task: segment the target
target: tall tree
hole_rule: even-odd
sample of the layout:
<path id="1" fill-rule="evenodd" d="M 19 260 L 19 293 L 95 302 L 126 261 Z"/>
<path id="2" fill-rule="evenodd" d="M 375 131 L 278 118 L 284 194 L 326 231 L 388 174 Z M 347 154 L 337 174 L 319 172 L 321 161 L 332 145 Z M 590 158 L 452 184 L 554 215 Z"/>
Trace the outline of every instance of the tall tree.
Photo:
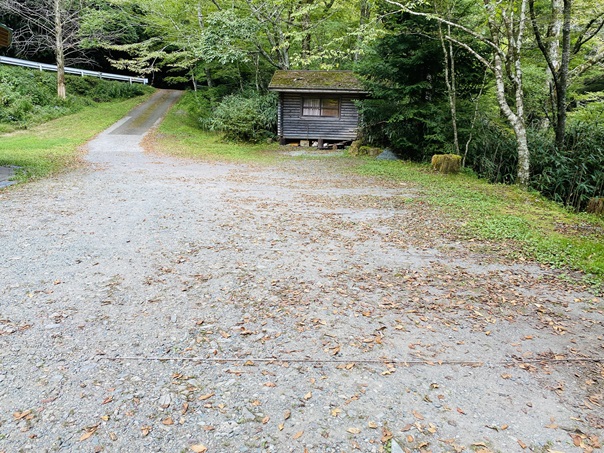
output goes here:
<path id="1" fill-rule="evenodd" d="M 573 78 L 578 76 L 594 65 L 604 60 L 604 50 L 596 51 L 590 57 L 584 58 L 571 72 L 570 65 L 572 59 L 580 54 L 585 44 L 598 37 L 604 27 L 604 9 L 598 10 L 592 15 L 585 13 L 582 21 L 573 21 L 573 0 L 552 0 L 546 4 L 542 2 L 536 4 L 535 0 L 528 0 L 532 27 L 539 48 L 546 62 L 549 77 L 550 93 L 556 147 L 560 150 L 564 148 L 565 141 L 568 103 L 567 98 L 568 89 Z M 539 17 L 548 17 L 545 33 L 541 30 L 537 15 L 538 7 L 540 12 Z M 571 36 L 573 29 L 577 30 L 574 44 Z M 549 14 L 542 13 L 549 8 Z"/>
<path id="2" fill-rule="evenodd" d="M 14 44 L 17 48 L 19 53 L 25 56 L 30 56 L 46 51 L 51 51 L 55 57 L 57 69 L 57 96 L 65 100 L 66 94 L 64 69 L 67 61 L 73 63 L 85 61 L 89 61 L 82 52 L 79 32 L 81 15 L 84 5 L 84 0 L 0 0 L 0 11 L 19 17 L 21 21 L 21 27 L 14 31 Z"/>
<path id="3" fill-rule="evenodd" d="M 485 0 L 475 11 L 477 22 L 473 27 L 467 17 L 464 25 L 446 18 L 439 14 L 422 12 L 396 0 L 386 0 L 387 2 L 397 6 L 404 12 L 434 20 L 452 29 L 463 32 L 466 37 L 460 38 L 449 33 L 444 34 L 446 39 L 465 49 L 479 61 L 494 75 L 497 101 L 501 110 L 514 132 L 518 156 L 517 183 L 528 187 L 530 176 L 530 151 L 528 146 L 523 87 L 523 73 L 521 61 L 528 15 L 528 0 L 509 0 L 503 1 Z M 487 54 L 483 48 L 489 49 Z"/>

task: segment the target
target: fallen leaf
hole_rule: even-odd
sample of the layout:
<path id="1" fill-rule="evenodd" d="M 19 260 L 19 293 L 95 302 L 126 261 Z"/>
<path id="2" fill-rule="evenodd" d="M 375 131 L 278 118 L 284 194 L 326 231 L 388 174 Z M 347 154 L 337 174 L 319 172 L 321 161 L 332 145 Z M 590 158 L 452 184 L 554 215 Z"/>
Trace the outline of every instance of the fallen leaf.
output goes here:
<path id="1" fill-rule="evenodd" d="M 461 408 L 457 407 L 457 412 L 463 415 L 467 415 L 466 414 Z"/>
<path id="2" fill-rule="evenodd" d="M 190 447 L 193 452 L 196 453 L 206 453 L 208 450 L 209 449 L 205 446 L 201 444 L 195 444 L 197 445 L 193 445 Z"/>
<path id="3" fill-rule="evenodd" d="M 412 412 L 415 418 L 419 420 L 424 420 L 424 418 L 421 414 L 414 410 Z"/>
<path id="4" fill-rule="evenodd" d="M 413 436 L 409 434 L 409 435 L 406 436 L 406 441 L 409 443 L 413 443 L 415 439 L 414 438 Z"/>
<path id="5" fill-rule="evenodd" d="M 214 396 L 216 394 L 213 392 L 211 393 L 210 393 L 203 395 L 198 398 L 198 400 L 202 400 L 200 401 L 206 400 Z"/>
<path id="6" fill-rule="evenodd" d="M 392 432 L 385 428 L 383 428 L 382 432 L 383 434 L 381 440 L 382 443 L 385 443 L 389 441 L 393 436 Z"/>
<path id="7" fill-rule="evenodd" d="M 336 417 L 343 411 L 339 408 L 336 408 L 331 410 L 331 415 L 335 417 Z"/>
<path id="8" fill-rule="evenodd" d="M 372 429 L 377 429 L 378 427 L 378 426 L 375 422 L 371 421 L 368 422 L 368 427 Z"/>
<path id="9" fill-rule="evenodd" d="M 360 429 L 355 427 L 350 427 L 352 428 L 348 428 L 347 431 L 348 432 L 352 434 L 358 434 L 362 431 Z"/>
<path id="10" fill-rule="evenodd" d="M 304 399 L 307 400 L 309 400 L 312 396 L 312 392 L 308 392 L 305 396 L 304 394 Z"/>
<path id="11" fill-rule="evenodd" d="M 169 425 L 173 425 L 174 423 L 173 419 L 171 417 L 165 418 L 167 419 L 162 420 L 162 424 L 169 426 Z"/>
<path id="12" fill-rule="evenodd" d="M 151 432 L 152 428 L 151 426 L 145 426 L 141 427 L 141 433 L 143 437 L 145 437 Z"/>
<path id="13" fill-rule="evenodd" d="M 284 428 L 284 423 L 280 423 L 278 426 L 278 428 L 281 432 Z"/>
<path id="14" fill-rule="evenodd" d="M 262 420 L 262 424 L 264 424 L 269 423 L 267 422 L 271 419 L 270 418 L 269 416 L 265 416 Z"/>
<path id="15" fill-rule="evenodd" d="M 573 444 L 578 447 L 581 446 L 582 440 L 580 436 L 578 435 L 571 435 L 572 441 L 573 439 Z"/>
<path id="16" fill-rule="evenodd" d="M 189 403 L 188 402 L 184 402 L 186 403 L 183 403 L 181 414 L 184 415 L 187 413 L 189 407 Z"/>
<path id="17" fill-rule="evenodd" d="M 276 384 L 272 382 L 268 382 L 264 384 L 264 386 L 272 388 L 276 387 Z"/>
<path id="18" fill-rule="evenodd" d="M 113 401 L 113 396 L 109 395 L 111 396 L 106 397 L 101 404 L 104 405 L 109 403 Z"/>
<path id="19" fill-rule="evenodd" d="M 509 379 L 513 376 L 511 374 L 507 374 L 503 373 L 505 374 L 501 374 L 501 377 L 504 379 Z"/>
<path id="20" fill-rule="evenodd" d="M 303 435 L 304 431 L 300 431 L 295 434 L 294 433 L 293 439 L 298 439 Z"/>
<path id="21" fill-rule="evenodd" d="M 19 420 L 26 417 L 31 414 L 32 411 L 31 410 L 27 410 L 22 412 L 17 412 L 13 413 L 13 417 L 17 420 Z"/>
<path id="22" fill-rule="evenodd" d="M 527 448 L 527 445 L 522 441 L 518 439 L 517 441 L 519 445 L 523 450 Z"/>
<path id="23" fill-rule="evenodd" d="M 288 420 L 289 419 L 291 415 L 291 411 L 290 410 L 286 410 L 284 413 L 284 420 Z"/>
<path id="24" fill-rule="evenodd" d="M 85 428 L 86 430 L 81 436 L 79 440 L 79 441 L 83 441 L 86 440 L 92 436 L 97 430 L 99 425 L 96 425 L 92 426 Z"/>

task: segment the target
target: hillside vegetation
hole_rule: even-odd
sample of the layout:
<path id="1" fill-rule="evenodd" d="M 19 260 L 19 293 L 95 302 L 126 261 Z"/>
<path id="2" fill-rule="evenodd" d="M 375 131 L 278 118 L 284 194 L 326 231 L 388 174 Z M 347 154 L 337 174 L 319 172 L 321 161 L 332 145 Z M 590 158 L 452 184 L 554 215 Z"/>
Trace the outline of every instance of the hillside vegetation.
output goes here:
<path id="1" fill-rule="evenodd" d="M 67 84 L 69 88 L 67 99 L 61 100 L 56 95 L 56 75 L 53 73 L 0 65 L 0 133 L 10 132 L 19 129 L 24 129 L 63 116 L 75 113 L 86 107 L 107 102 L 125 100 L 151 92 L 152 88 L 137 84 L 103 80 L 90 77 L 67 76 Z"/>

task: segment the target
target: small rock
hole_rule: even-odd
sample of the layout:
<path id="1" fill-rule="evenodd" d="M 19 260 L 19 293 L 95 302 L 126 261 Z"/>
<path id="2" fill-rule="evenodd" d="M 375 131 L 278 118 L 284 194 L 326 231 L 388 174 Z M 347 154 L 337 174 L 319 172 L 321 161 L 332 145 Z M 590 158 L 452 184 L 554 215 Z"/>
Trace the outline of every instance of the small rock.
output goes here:
<path id="1" fill-rule="evenodd" d="M 404 453 L 404 452 L 401 446 L 393 439 L 392 438 L 391 449 L 391 453 Z"/>
<path id="2" fill-rule="evenodd" d="M 165 409 L 169 407 L 171 403 L 171 398 L 169 394 L 165 394 L 160 397 L 159 402 L 160 407 Z"/>

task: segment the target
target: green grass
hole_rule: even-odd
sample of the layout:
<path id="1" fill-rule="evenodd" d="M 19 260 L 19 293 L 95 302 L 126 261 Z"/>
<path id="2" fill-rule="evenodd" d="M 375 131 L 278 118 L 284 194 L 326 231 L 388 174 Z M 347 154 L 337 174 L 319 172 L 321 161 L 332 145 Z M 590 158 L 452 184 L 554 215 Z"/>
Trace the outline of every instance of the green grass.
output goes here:
<path id="1" fill-rule="evenodd" d="M 161 152 L 181 157 L 232 162 L 270 162 L 276 159 L 275 153 L 270 152 L 278 149 L 279 145 L 275 143 L 267 144 L 252 144 L 226 142 L 221 134 L 200 130 L 185 109 L 181 99 L 170 111 L 152 138 L 156 149 Z"/>
<path id="2" fill-rule="evenodd" d="M 27 130 L 23 130 L 0 136 L 0 166 L 13 165 L 21 167 L 17 175 L 18 179 L 22 181 L 43 177 L 73 166 L 77 164 L 80 158 L 80 147 L 100 132 L 107 128 L 125 115 L 135 106 L 151 95 L 147 95 L 118 102 L 103 103 L 86 107 L 74 114 L 62 117 L 34 127 Z"/>
<path id="3" fill-rule="evenodd" d="M 428 166 L 405 162 L 392 162 L 372 160 L 362 160 L 355 170 L 364 175 L 382 177 L 416 184 L 428 203 L 441 209 L 448 216 L 455 220 L 449 232 L 466 239 L 476 239 L 492 241 L 508 245 L 511 254 L 517 253 L 544 264 L 581 271 L 592 276 L 592 282 L 597 285 L 604 284 L 604 219 L 584 213 L 573 213 L 533 192 L 527 192 L 516 186 L 494 185 L 468 174 L 442 175 L 431 172 Z"/>

